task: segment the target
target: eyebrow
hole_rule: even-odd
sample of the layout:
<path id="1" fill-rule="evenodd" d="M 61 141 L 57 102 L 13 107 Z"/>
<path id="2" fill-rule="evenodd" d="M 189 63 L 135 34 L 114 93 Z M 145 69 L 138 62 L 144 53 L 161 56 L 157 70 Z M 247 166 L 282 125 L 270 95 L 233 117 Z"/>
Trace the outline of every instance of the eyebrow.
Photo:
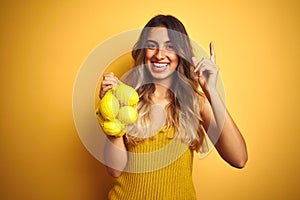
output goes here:
<path id="1" fill-rule="evenodd" d="M 158 42 L 154 40 L 146 40 L 146 42 L 152 42 L 158 44 Z M 165 44 L 169 43 L 173 43 L 169 40 L 164 42 Z"/>

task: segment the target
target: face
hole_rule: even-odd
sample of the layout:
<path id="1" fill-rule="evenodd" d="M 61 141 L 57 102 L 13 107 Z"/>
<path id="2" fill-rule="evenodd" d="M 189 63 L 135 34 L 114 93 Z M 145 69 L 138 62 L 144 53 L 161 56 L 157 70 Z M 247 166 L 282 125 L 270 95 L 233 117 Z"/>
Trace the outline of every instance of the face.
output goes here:
<path id="1" fill-rule="evenodd" d="M 176 69 L 178 65 L 178 57 L 169 38 L 167 28 L 163 27 L 153 27 L 149 33 L 146 43 L 146 48 L 145 63 L 150 73 L 154 79 L 161 80 L 169 78 L 173 73 Z"/>

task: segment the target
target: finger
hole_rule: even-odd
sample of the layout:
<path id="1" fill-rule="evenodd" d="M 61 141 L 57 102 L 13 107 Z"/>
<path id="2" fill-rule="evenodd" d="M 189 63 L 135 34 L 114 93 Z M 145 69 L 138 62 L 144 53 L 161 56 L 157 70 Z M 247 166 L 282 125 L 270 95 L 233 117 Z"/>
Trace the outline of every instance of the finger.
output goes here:
<path id="1" fill-rule="evenodd" d="M 214 74 L 218 73 L 219 69 L 215 64 L 211 64 L 212 61 L 208 62 L 207 62 L 203 61 L 205 62 L 200 63 L 198 71 L 199 71 L 200 76 L 202 76 L 205 71 L 205 74 Z"/>
<path id="2" fill-rule="evenodd" d="M 113 88 L 113 85 L 106 85 L 108 86 L 104 86 L 102 89 L 103 92 L 105 93 L 112 88 Z"/>
<path id="3" fill-rule="evenodd" d="M 198 71 L 200 67 L 203 63 L 205 59 L 206 58 L 202 58 L 198 63 L 198 61 L 195 57 L 195 59 L 191 58 L 194 60 L 195 60 L 195 62 L 193 61 L 194 62 L 194 66 L 195 66 L 194 72 Z"/>
<path id="4" fill-rule="evenodd" d="M 198 59 L 196 57 L 192 57 L 192 61 L 194 66 L 196 67 L 198 63 Z"/>
<path id="5" fill-rule="evenodd" d="M 110 90 L 113 86 L 111 85 L 109 85 L 107 86 L 102 87 L 100 91 L 100 96 L 99 94 L 101 100 L 109 89 Z"/>
<path id="6" fill-rule="evenodd" d="M 117 77 L 112 74 L 104 74 L 103 77 L 103 79 L 117 79 Z"/>
<path id="7" fill-rule="evenodd" d="M 216 66 L 215 64 L 212 60 L 207 58 L 203 58 L 198 64 L 199 65 L 203 65 Z"/>
<path id="8" fill-rule="evenodd" d="M 201 66 L 201 69 L 200 67 L 199 72 L 201 75 L 202 77 L 202 75 L 209 76 L 214 74 L 217 75 L 219 70 L 218 68 L 204 65 L 205 66 Z"/>
<path id="9" fill-rule="evenodd" d="M 114 80 L 103 80 L 101 84 L 101 86 L 109 86 L 107 85 L 117 86 L 118 84 L 119 83 Z"/>
<path id="10" fill-rule="evenodd" d="M 112 84 L 116 84 L 114 85 L 118 84 L 118 78 L 115 76 L 111 74 L 104 74 L 103 77 L 103 81 L 110 81 L 114 83 Z"/>
<path id="11" fill-rule="evenodd" d="M 198 63 L 196 68 L 195 71 L 200 71 L 200 68 L 203 68 L 205 66 L 210 66 L 212 61 L 211 60 L 206 58 L 202 58 L 200 62 Z"/>
<path id="12" fill-rule="evenodd" d="M 118 82 L 118 78 L 117 77 L 113 77 L 105 76 L 104 78 L 103 76 L 103 81 L 107 81 Z"/>
<path id="13" fill-rule="evenodd" d="M 214 61 L 212 62 L 215 63 L 216 63 L 216 57 L 214 49 L 214 45 L 213 42 L 210 42 L 210 46 L 209 44 L 210 48 L 210 60 Z"/>
<path id="14" fill-rule="evenodd" d="M 199 76 L 200 78 L 203 74 L 203 70 L 204 72 L 203 68 L 204 66 L 203 62 L 199 62 L 196 69 L 199 74 Z"/>
<path id="15" fill-rule="evenodd" d="M 195 67 L 194 70 L 194 72 L 197 72 L 199 68 L 198 63 L 199 65 L 198 59 L 196 57 L 192 57 L 193 66 Z"/>

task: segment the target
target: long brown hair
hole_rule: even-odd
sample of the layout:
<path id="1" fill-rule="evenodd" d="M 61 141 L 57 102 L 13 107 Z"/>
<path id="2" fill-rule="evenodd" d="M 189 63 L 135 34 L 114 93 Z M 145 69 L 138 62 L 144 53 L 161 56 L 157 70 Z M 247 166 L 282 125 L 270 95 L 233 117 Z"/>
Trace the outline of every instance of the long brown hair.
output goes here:
<path id="1" fill-rule="evenodd" d="M 155 90 L 155 85 L 151 80 L 151 76 L 145 65 L 145 61 L 146 41 L 150 31 L 154 27 L 163 27 L 167 28 L 168 34 L 177 55 L 178 55 L 179 61 L 176 71 L 173 76 L 173 82 L 168 90 L 168 94 L 170 102 L 166 107 L 166 114 L 167 112 L 165 130 L 168 130 L 173 127 L 175 131 L 172 138 L 178 138 L 187 143 L 191 148 L 191 149 L 199 151 L 202 143 L 205 137 L 202 120 L 200 114 L 200 106 L 203 99 L 203 94 L 199 90 L 200 86 L 195 73 L 191 58 L 194 56 L 192 46 L 185 28 L 183 24 L 175 17 L 168 15 L 157 15 L 150 20 L 144 27 L 138 40 L 133 48 L 132 55 L 136 65 L 126 78 L 127 83 L 134 87 L 138 92 L 140 99 L 138 106 L 139 116 L 137 122 L 128 128 L 127 141 L 132 144 L 137 144 L 145 139 L 149 133 L 147 133 L 149 125 L 151 122 L 150 112 L 152 103 L 151 96 Z"/>

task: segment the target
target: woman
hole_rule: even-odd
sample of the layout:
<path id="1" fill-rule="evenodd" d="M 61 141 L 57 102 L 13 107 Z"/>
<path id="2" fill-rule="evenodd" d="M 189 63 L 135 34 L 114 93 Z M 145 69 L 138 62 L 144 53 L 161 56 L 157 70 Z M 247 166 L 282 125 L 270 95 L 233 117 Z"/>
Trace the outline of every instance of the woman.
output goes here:
<path id="1" fill-rule="evenodd" d="M 132 54 L 135 61 L 135 66 L 125 81 L 137 90 L 140 100 L 137 107 L 139 114 L 138 120 L 132 125 L 128 127 L 127 134 L 123 137 L 116 137 L 108 136 L 109 141 L 106 147 L 105 156 L 109 164 L 107 168 L 109 173 L 116 178 L 116 183 L 109 194 L 109 199 L 197 199 L 192 181 L 192 168 L 193 152 L 204 150 L 205 136 L 205 130 L 222 158 L 231 165 L 237 168 L 243 168 L 247 160 L 247 154 L 246 145 L 240 132 L 225 107 L 216 89 L 216 83 L 219 69 L 216 64 L 216 60 L 213 43 L 210 43 L 210 59 L 204 58 L 200 62 L 194 57 L 187 33 L 182 23 L 173 16 L 165 15 L 158 15 L 151 19 L 146 25 L 133 49 Z M 101 99 L 109 89 L 118 84 L 118 78 L 112 74 L 105 74 L 102 82 L 99 95 Z M 165 111 L 166 115 L 155 115 L 153 105 L 157 105 Z M 173 146 L 159 156 L 150 154 L 166 147 Z M 133 154 L 149 155 L 149 159 L 134 158 Z M 162 126 L 155 126 L 163 121 Z M 169 156 L 173 158 L 168 160 Z"/>

